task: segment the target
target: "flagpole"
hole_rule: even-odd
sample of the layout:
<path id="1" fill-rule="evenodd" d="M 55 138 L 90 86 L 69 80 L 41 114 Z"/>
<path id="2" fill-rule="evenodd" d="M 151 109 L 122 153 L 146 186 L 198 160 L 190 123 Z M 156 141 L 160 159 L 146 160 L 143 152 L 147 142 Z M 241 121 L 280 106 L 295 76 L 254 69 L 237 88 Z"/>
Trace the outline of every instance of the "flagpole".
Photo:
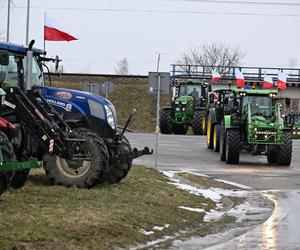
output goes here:
<path id="1" fill-rule="evenodd" d="M 43 34 L 44 34 L 43 37 L 44 41 L 43 42 L 43 50 L 45 51 L 46 42 L 45 37 L 45 30 L 46 16 L 46 12 L 44 12 L 44 22 L 43 31 L 44 29 Z"/>

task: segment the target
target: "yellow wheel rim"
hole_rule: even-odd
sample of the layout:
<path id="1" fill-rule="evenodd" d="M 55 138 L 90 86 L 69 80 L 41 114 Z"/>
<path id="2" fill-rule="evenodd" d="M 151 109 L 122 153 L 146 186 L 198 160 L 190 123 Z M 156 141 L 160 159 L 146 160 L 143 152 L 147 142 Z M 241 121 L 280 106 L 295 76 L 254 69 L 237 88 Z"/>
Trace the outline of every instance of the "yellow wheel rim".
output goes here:
<path id="1" fill-rule="evenodd" d="M 210 144 L 211 138 L 211 121 L 210 117 L 208 117 L 207 124 L 207 144 Z"/>
<path id="2" fill-rule="evenodd" d="M 217 132 L 216 127 L 214 127 L 213 138 L 213 146 L 215 150 L 217 146 Z"/>
<path id="3" fill-rule="evenodd" d="M 205 115 L 202 120 L 202 130 L 205 131 L 206 124 L 206 120 Z"/>

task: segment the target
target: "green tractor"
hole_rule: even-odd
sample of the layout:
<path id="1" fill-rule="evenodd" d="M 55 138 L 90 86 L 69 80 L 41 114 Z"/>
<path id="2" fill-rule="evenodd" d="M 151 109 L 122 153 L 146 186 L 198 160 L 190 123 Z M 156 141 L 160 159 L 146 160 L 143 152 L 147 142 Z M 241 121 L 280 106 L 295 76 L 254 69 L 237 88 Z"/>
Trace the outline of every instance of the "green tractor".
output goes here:
<path id="1" fill-rule="evenodd" d="M 207 84 L 203 83 L 194 82 L 188 81 L 190 82 L 176 82 L 173 86 L 173 96 L 171 106 L 167 107 L 163 107 L 160 112 L 160 130 L 162 134 L 186 134 L 189 126 L 191 126 L 193 131 L 194 135 L 202 135 L 204 131 L 203 131 L 202 127 L 203 118 L 205 111 L 207 100 Z"/>
<path id="2" fill-rule="evenodd" d="M 293 139 L 300 139 L 300 113 L 288 113 L 290 114 L 286 115 L 285 120 L 288 125 L 291 126 L 292 130 L 292 135 Z"/>
<path id="3" fill-rule="evenodd" d="M 232 95 L 226 97 L 227 101 L 227 106 L 231 107 L 230 113 L 224 114 L 220 127 L 219 139 L 220 159 L 229 164 L 238 164 L 242 149 L 252 152 L 253 155 L 266 155 L 268 163 L 289 166 L 292 158 L 292 135 L 290 127 L 286 127 L 281 115 L 280 106 L 274 99 L 277 93 L 275 90 L 252 90 L 236 89 L 232 91 Z"/>
<path id="4" fill-rule="evenodd" d="M 207 148 L 212 149 L 216 152 L 219 152 L 220 138 L 220 125 L 223 119 L 223 116 L 230 113 L 232 109 L 232 102 L 229 102 L 230 98 L 233 98 L 233 91 L 230 89 L 219 89 L 209 93 L 208 98 L 208 104 L 205 121 L 206 126 L 205 127 L 207 137 Z"/>

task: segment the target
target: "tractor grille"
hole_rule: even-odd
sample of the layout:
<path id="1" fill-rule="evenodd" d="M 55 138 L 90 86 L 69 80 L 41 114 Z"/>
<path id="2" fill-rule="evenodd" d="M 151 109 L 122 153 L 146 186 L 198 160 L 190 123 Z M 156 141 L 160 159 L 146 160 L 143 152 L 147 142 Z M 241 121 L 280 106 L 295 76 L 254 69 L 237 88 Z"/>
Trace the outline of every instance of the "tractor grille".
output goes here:
<path id="1" fill-rule="evenodd" d="M 281 144 L 282 133 L 281 132 L 269 131 L 253 131 L 252 134 L 252 138 L 250 138 L 249 143 L 254 144 Z"/>

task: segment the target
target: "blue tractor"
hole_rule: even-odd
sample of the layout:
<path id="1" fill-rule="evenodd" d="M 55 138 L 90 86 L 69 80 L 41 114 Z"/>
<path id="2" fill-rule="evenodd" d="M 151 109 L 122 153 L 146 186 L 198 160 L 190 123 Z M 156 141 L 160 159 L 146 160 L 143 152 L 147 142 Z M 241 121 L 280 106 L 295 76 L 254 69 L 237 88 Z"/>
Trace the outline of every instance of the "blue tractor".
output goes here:
<path id="1" fill-rule="evenodd" d="M 43 64 L 53 59 L 45 58 L 46 52 L 33 48 L 34 40 L 27 47 L 6 43 L 0 43 L 0 85 L 7 93 L 6 98 L 5 109 L 1 111 L 0 115 L 19 128 L 18 136 L 10 139 L 16 142 L 17 157 L 21 159 L 35 157 L 44 161 L 44 168 L 47 176 L 53 184 L 90 188 L 98 183 L 106 182 L 111 184 L 120 182 L 128 173 L 131 167 L 133 159 L 153 152 L 147 146 L 142 150 L 132 149 L 124 134 L 132 116 L 128 120 L 123 130 L 118 132 L 116 110 L 110 101 L 100 96 L 85 92 L 70 89 L 46 87 L 44 81 Z M 12 186 L 18 188 L 24 184 L 29 172 L 22 170 L 15 174 Z"/>

